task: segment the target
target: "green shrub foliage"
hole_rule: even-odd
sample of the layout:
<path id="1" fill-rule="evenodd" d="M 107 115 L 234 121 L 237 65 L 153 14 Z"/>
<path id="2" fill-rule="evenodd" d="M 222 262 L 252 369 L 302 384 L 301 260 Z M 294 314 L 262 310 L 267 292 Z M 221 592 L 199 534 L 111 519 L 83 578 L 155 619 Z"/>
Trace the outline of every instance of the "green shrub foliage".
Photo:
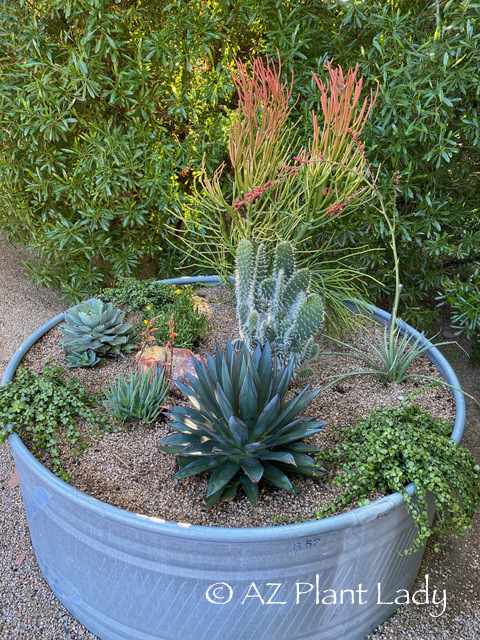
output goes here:
<path id="1" fill-rule="evenodd" d="M 131 278 L 119 278 L 116 282 L 114 287 L 101 290 L 98 295 L 103 299 L 111 302 L 116 305 L 124 305 L 128 311 L 138 310 L 142 312 L 142 319 L 136 328 L 138 334 L 142 333 L 149 321 L 155 317 L 153 338 L 158 345 L 165 345 L 170 339 L 170 320 L 173 314 L 176 347 L 191 349 L 210 332 L 210 326 L 207 316 L 199 310 L 198 301 L 194 295 L 192 286 L 186 285 L 179 286 L 148 280 L 138 280 Z"/>
<path id="2" fill-rule="evenodd" d="M 36 248 L 40 262 L 29 262 L 28 269 L 38 282 L 64 288 L 73 299 L 85 297 L 109 275 L 132 275 L 145 260 L 161 261 L 160 271 L 167 273 L 174 258 L 164 239 L 169 207 L 179 207 L 185 190 L 205 151 L 207 160 L 222 158 L 227 116 L 224 102 L 230 91 L 230 72 L 225 68 L 238 48 L 237 41 L 249 32 L 246 11 L 239 12 L 235 25 L 226 25 L 233 12 L 228 3 L 182 2 L 163 3 L 109 0 L 5 0 L 0 3 L 0 62 L 2 68 L 0 86 L 0 215 L 1 225 L 14 238 Z"/>
<path id="3" fill-rule="evenodd" d="M 433 314 L 434 304 L 419 317 L 418 306 L 434 295 L 451 305 L 456 325 L 472 335 L 480 330 L 478 261 L 480 256 L 480 211 L 478 205 L 480 146 L 480 90 L 476 79 L 480 70 L 479 2 L 450 2 L 442 3 L 437 22 L 434 3 L 414 2 L 379 3 L 368 0 L 364 2 L 346 2 L 338 15 L 339 21 L 328 49 L 328 55 L 343 64 L 359 62 L 367 79 L 379 79 L 380 88 L 377 104 L 364 132 L 367 156 L 374 170 L 382 165 L 380 181 L 385 191 L 398 170 L 401 174 L 398 197 L 397 245 L 400 257 L 401 281 L 410 283 L 404 294 L 407 320 L 415 317 L 416 325 L 426 327 Z M 348 246 L 363 243 L 366 236 L 374 247 L 388 246 L 388 232 L 375 212 L 366 210 L 361 219 L 351 219 L 343 226 L 339 225 L 337 240 Z M 382 255 L 374 254 L 359 256 L 360 260 L 393 290 L 388 251 Z M 381 290 L 372 288 L 371 295 L 378 297 Z"/>
<path id="4" fill-rule="evenodd" d="M 367 87 L 379 81 L 379 97 L 363 133 L 367 158 L 375 172 L 380 165 L 379 185 L 387 191 L 397 171 L 401 173 L 397 203 L 400 214 L 397 229 L 403 282 L 411 283 L 403 297 L 418 326 L 435 316 L 435 304 L 450 304 L 458 328 L 478 336 L 480 319 L 478 315 L 480 231 L 478 201 L 480 123 L 479 118 L 479 2 L 447 0 L 436 15 L 434 2 L 398 0 L 386 3 L 378 0 L 306 0 L 301 3 L 284 0 L 174 1 L 166 5 L 150 0 L 140 3 L 129 0 L 2 0 L 0 7 L 0 224 L 11 236 L 35 248 L 38 260 L 27 264 L 32 277 L 49 286 L 62 286 L 72 298 L 83 298 L 108 275 L 131 275 L 149 260 L 164 274 L 176 268 L 180 236 L 171 212 L 180 211 L 204 156 L 209 175 L 226 158 L 226 136 L 235 108 L 230 70 L 234 56 L 244 60 L 258 54 L 281 55 L 285 80 L 295 71 L 293 94 L 301 96 L 291 112 L 292 123 L 302 114 L 307 127 L 311 109 L 318 107 L 318 93 L 310 71 L 325 79 L 324 61 L 347 68 L 359 62 Z M 368 209 L 324 227 L 335 251 L 368 245 L 386 250 L 357 255 L 356 266 L 368 270 L 388 287 L 372 285 L 368 292 L 375 299 L 393 289 L 388 232 L 378 212 Z M 430 310 L 418 316 L 419 305 L 430 300 Z M 229 185 L 227 163 L 225 193 Z"/>

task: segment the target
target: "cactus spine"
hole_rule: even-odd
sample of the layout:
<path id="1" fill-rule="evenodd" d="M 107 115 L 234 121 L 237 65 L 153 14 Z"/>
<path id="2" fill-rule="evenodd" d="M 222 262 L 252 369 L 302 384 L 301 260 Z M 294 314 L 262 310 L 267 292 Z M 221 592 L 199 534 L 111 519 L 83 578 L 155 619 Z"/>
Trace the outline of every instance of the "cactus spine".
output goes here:
<path id="1" fill-rule="evenodd" d="M 293 247 L 289 242 L 281 242 L 276 247 L 271 274 L 268 270 L 264 244 L 260 244 L 255 252 L 252 242 L 243 238 L 237 247 L 236 264 L 236 282 L 237 314 L 242 338 L 252 353 L 259 344 L 262 349 L 268 341 L 279 362 L 283 367 L 294 354 L 296 370 L 306 360 L 313 358 L 318 352 L 318 346 L 314 341 L 315 334 L 323 322 L 323 304 L 319 295 L 307 293 L 312 278 L 308 269 L 295 270 L 295 259 Z"/>

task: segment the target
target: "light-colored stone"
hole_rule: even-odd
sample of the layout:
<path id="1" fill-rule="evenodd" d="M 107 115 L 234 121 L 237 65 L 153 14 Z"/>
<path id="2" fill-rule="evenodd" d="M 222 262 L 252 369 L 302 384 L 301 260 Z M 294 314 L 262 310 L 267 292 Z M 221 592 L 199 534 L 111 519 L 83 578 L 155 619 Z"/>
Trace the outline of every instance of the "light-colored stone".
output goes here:
<path id="1" fill-rule="evenodd" d="M 201 356 L 195 355 L 190 349 L 176 348 L 169 348 L 157 345 L 147 348 L 139 354 L 138 365 L 140 369 L 145 370 L 152 369 L 152 378 L 155 370 L 165 370 L 170 379 L 170 391 L 176 395 L 183 395 L 175 383 L 188 384 L 188 380 L 187 373 L 197 378 L 192 358 L 200 360 Z"/>

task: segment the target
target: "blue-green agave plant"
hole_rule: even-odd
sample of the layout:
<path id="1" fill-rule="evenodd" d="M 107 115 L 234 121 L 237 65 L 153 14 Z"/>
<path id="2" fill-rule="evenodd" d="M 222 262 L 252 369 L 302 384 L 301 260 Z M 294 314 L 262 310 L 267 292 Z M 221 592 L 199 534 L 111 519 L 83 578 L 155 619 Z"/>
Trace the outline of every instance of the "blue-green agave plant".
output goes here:
<path id="1" fill-rule="evenodd" d="M 94 298 L 86 302 L 83 302 L 65 311 L 65 324 L 59 327 L 59 331 L 65 336 L 60 342 L 64 349 L 66 358 L 70 367 L 77 367 L 94 366 L 104 356 L 122 356 L 135 348 L 136 337 L 131 324 L 125 321 L 125 312 L 118 309 L 111 303 L 104 303 L 101 299 Z"/>
<path id="2" fill-rule="evenodd" d="M 197 377 L 188 375 L 189 384 L 177 384 L 191 403 L 192 407 L 174 406 L 167 415 L 173 422 L 173 426 L 179 433 L 164 438 L 161 442 L 161 450 L 178 456 L 179 471 L 172 477 L 184 478 L 213 469 L 203 505 L 206 509 L 220 498 L 233 499 L 240 485 L 251 503 L 257 503 L 260 482 L 270 483 L 294 494 L 295 490 L 288 476 L 289 472 L 311 476 L 321 469 L 308 454 L 319 452 L 318 447 L 299 440 L 319 432 L 326 423 L 298 415 L 317 395 L 321 390 L 308 391 L 309 384 L 295 397 L 286 402 L 285 398 L 294 368 L 294 356 L 285 366 L 278 368 L 276 358 L 273 362 L 269 342 L 262 348 L 258 345 L 252 355 L 244 342 L 238 352 L 229 341 L 223 354 L 218 344 L 215 359 L 208 354 L 205 362 L 193 361 Z"/>

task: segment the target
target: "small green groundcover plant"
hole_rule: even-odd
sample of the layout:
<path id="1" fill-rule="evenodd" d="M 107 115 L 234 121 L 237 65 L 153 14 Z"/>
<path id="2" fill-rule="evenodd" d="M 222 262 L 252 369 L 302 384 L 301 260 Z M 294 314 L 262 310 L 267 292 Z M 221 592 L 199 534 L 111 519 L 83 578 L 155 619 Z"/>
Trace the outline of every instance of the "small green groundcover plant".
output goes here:
<path id="1" fill-rule="evenodd" d="M 309 384 L 294 398 L 284 401 L 294 368 L 294 357 L 281 369 L 274 360 L 268 341 L 263 350 L 259 345 L 251 355 L 245 342 L 238 351 L 228 341 L 224 355 L 217 344 L 215 359 L 208 354 L 206 363 L 193 360 L 198 379 L 189 375 L 189 384 L 176 384 L 193 406 L 186 407 L 177 405 L 166 416 L 174 421 L 172 426 L 178 433 L 162 439 L 160 450 L 177 455 L 179 470 L 173 478 L 186 478 L 213 469 L 203 504 L 206 509 L 220 499 L 233 499 L 241 486 L 249 501 L 255 505 L 259 494 L 259 485 L 266 482 L 292 493 L 296 491 L 287 474 L 296 473 L 311 476 L 320 469 L 308 453 L 319 452 L 318 447 L 298 441 L 322 430 L 325 423 L 299 415 L 320 390 L 308 392 Z"/>
<path id="2" fill-rule="evenodd" d="M 101 290 L 98 294 L 102 299 L 111 302 L 116 305 L 125 305 L 127 312 L 138 310 L 142 312 L 142 319 L 137 328 L 139 332 L 155 316 L 154 328 L 156 329 L 155 338 L 156 343 L 163 345 L 169 340 L 169 324 L 172 313 L 174 317 L 176 335 L 176 346 L 190 349 L 194 347 L 201 336 L 207 335 L 210 329 L 207 317 L 199 311 L 193 292 L 193 287 L 186 285 L 179 286 L 157 282 L 153 280 L 145 280 L 141 281 L 134 278 L 119 278 L 114 287 Z"/>
<path id="3" fill-rule="evenodd" d="M 332 470 L 341 468 L 341 473 L 335 476 L 333 482 L 344 489 L 331 504 L 317 512 L 317 517 L 322 518 L 357 500 L 359 507 L 369 503 L 368 494 L 376 489 L 385 493 L 400 492 L 417 528 L 417 535 L 409 547 L 401 553 L 408 554 L 419 549 L 427 538 L 433 534 L 440 537 L 450 530 L 457 536 L 464 534 L 470 526 L 480 503 L 480 467 L 467 449 L 459 445 L 450 438 L 452 424 L 442 419 L 435 419 L 427 412 L 415 404 L 403 404 L 396 408 L 382 407 L 375 409 L 370 416 L 357 422 L 353 429 L 347 428 L 340 431 L 340 442 L 336 446 L 321 453 L 322 463 Z M 436 519 L 431 526 L 428 514 L 427 491 L 433 494 L 436 507 Z M 404 487 L 412 481 L 415 486 L 414 497 L 410 496 Z M 434 548 L 438 550 L 438 542 Z"/>
<path id="4" fill-rule="evenodd" d="M 79 452 L 84 449 L 90 438 L 88 434 L 83 436 L 77 423 L 77 418 L 82 418 L 87 421 L 93 433 L 108 429 L 109 425 L 105 416 L 94 413 L 93 408 L 97 403 L 97 398 L 86 390 L 77 378 L 73 377 L 65 380 L 63 376 L 65 372 L 62 367 L 45 365 L 41 374 L 36 374 L 24 366 L 19 367 L 15 379 L 0 388 L 0 445 L 14 431 L 22 438 L 31 441 L 31 450 L 35 454 L 45 450 L 50 454 L 53 472 L 68 482 L 68 476 L 62 468 L 59 455 L 58 442 L 62 432 L 74 451 Z"/>

